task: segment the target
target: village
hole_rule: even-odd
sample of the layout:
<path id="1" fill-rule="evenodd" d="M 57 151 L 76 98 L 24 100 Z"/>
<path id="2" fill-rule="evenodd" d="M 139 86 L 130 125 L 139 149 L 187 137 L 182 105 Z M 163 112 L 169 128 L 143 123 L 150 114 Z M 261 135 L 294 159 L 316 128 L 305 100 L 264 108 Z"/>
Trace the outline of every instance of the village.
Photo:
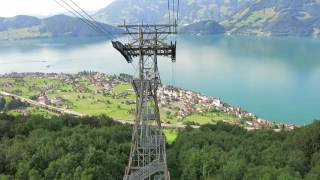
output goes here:
<path id="1" fill-rule="evenodd" d="M 0 76 L 0 90 L 21 95 L 36 101 L 41 104 L 67 109 L 72 109 L 72 104 L 69 99 L 64 98 L 61 94 L 66 93 L 77 93 L 76 101 L 80 101 L 86 97 L 82 94 L 90 94 L 94 97 L 96 95 L 112 96 L 113 99 L 118 99 L 116 107 L 125 106 L 131 107 L 127 112 L 132 115 L 134 111 L 132 107 L 135 103 L 134 92 L 130 84 L 133 77 L 127 74 L 113 75 L 107 75 L 103 73 L 93 72 L 82 72 L 77 74 L 53 73 L 13 73 Z M 183 120 L 194 114 L 215 113 L 223 113 L 231 117 L 232 121 L 229 119 L 223 119 L 224 122 L 242 126 L 249 130 L 265 128 L 271 128 L 277 131 L 284 129 L 290 130 L 296 128 L 296 125 L 279 124 L 259 118 L 255 114 L 245 111 L 238 107 L 234 107 L 227 104 L 218 98 L 206 96 L 193 91 L 166 85 L 162 85 L 159 89 L 158 93 L 159 105 L 163 112 L 161 121 L 168 124 L 174 123 L 180 125 L 185 123 Z M 192 125 L 200 125 L 196 119 L 192 122 L 188 123 Z M 174 116 L 177 122 L 171 122 L 168 118 Z M 20 89 L 27 89 L 28 93 L 21 90 L 19 91 L 19 83 L 21 87 L 28 86 Z M 38 80 L 47 80 L 42 83 L 37 84 Z M 117 91 L 114 90 L 121 86 L 123 86 Z M 32 83 L 25 83 L 26 79 Z M 105 103 L 110 105 L 110 102 Z M 95 101 L 100 102 L 99 99 Z"/>

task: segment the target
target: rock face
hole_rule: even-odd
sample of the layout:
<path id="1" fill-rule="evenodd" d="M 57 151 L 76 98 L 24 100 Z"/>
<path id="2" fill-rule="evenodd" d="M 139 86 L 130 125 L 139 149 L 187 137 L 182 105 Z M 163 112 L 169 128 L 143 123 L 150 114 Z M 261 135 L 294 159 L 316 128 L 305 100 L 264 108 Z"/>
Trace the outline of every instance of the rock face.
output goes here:
<path id="1" fill-rule="evenodd" d="M 199 21 L 201 22 L 194 23 L 190 25 L 188 25 L 184 27 L 180 30 L 180 32 L 185 33 L 190 33 L 194 34 L 198 33 L 205 34 L 221 34 L 225 33 L 225 28 L 215 21 Z"/>
<path id="2" fill-rule="evenodd" d="M 95 16 L 98 19 L 103 22 L 115 25 L 122 24 L 124 19 L 131 23 L 140 23 L 143 21 L 144 23 L 167 22 L 168 20 L 168 9 L 167 4 L 168 0 L 116 0 L 105 8 L 96 13 Z M 250 1 L 251 0 L 180 0 L 180 22 L 183 24 L 189 24 L 200 21 L 207 20 L 212 20 L 219 21 L 224 19 L 236 12 L 242 5 Z M 177 2 L 178 0 L 174 1 Z"/>
<path id="3" fill-rule="evenodd" d="M 234 34 L 261 35 L 268 36 L 274 35 L 289 36 L 316 36 L 320 35 L 320 0 L 254 0 L 249 4 L 245 6 L 226 20 L 222 21 L 221 24 L 227 27 L 229 33 Z"/>
<path id="4" fill-rule="evenodd" d="M 50 37 L 73 36 L 77 37 L 80 36 L 98 36 L 102 34 L 97 32 L 96 32 L 78 18 L 76 18 L 64 15 L 58 15 L 43 19 L 30 16 L 18 16 L 10 18 L 0 18 L 0 40 L 21 39 L 31 38 Z M 117 34 L 122 32 L 121 30 L 112 26 L 106 24 L 98 23 L 102 26 L 107 30 L 112 33 Z"/>

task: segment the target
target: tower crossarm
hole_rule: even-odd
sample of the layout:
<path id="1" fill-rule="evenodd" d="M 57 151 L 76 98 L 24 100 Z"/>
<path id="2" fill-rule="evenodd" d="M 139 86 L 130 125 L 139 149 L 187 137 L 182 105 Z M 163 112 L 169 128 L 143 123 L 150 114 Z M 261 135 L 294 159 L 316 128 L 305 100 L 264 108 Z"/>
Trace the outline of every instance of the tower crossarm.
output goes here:
<path id="1" fill-rule="evenodd" d="M 166 56 L 171 58 L 174 63 L 176 59 L 176 43 L 164 44 L 164 43 L 160 45 L 146 45 L 142 47 L 138 45 L 124 44 L 118 41 L 114 41 L 113 44 L 114 48 L 116 49 L 124 56 L 128 63 L 130 63 L 133 61 L 132 59 L 141 55 L 146 56 L 153 56 L 155 53 L 160 56 Z"/>
<path id="2" fill-rule="evenodd" d="M 126 32 L 123 34 L 132 35 L 138 35 L 142 32 L 139 31 L 141 31 L 146 35 L 151 35 L 156 34 L 160 35 L 167 34 L 177 34 L 177 24 L 152 24 L 142 25 L 144 24 L 136 25 L 126 25 L 124 22 L 124 25 L 122 25 L 118 26 L 118 27 L 126 29 Z"/>

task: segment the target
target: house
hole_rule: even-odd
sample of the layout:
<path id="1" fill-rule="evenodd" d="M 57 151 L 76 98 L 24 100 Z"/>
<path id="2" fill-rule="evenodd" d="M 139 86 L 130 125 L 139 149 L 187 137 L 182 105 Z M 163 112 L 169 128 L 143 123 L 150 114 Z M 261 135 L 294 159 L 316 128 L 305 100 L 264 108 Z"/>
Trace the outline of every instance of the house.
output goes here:
<path id="1" fill-rule="evenodd" d="M 56 106 L 62 106 L 64 102 L 64 99 L 61 97 L 56 97 L 52 99 L 51 98 L 50 103 Z"/>
<path id="2" fill-rule="evenodd" d="M 49 103 L 48 97 L 45 95 L 44 96 L 40 96 L 37 98 L 37 102 L 40 104 L 44 105 L 48 105 Z"/>

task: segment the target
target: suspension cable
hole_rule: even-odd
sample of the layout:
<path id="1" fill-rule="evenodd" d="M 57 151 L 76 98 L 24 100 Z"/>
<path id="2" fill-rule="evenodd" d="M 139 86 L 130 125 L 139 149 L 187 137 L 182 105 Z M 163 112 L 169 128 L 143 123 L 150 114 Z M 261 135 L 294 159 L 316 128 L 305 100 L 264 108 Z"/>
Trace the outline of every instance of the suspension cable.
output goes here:
<path id="1" fill-rule="evenodd" d="M 179 18 L 180 4 L 180 0 L 178 0 L 178 2 L 177 7 L 178 5 L 177 10 L 177 24 L 179 24 Z"/>
<path id="2" fill-rule="evenodd" d="M 66 7 L 56 0 L 54 0 L 57 4 L 70 13 L 76 17 L 78 17 L 83 23 L 87 24 L 90 28 L 99 33 L 105 35 L 105 34 L 101 32 L 101 31 L 91 24 L 85 19 L 81 18 L 79 18 L 77 14 Z"/>
<path id="3" fill-rule="evenodd" d="M 112 39 L 114 38 L 113 34 L 104 28 L 101 24 L 102 23 L 99 23 L 90 15 L 77 4 L 72 0 L 68 0 L 73 4 L 79 9 L 88 17 L 95 23 L 93 24 L 96 24 L 99 28 L 100 26 L 100 29 L 108 34 L 112 37 Z"/>
<path id="4" fill-rule="evenodd" d="M 110 38 L 110 36 L 104 32 L 94 24 L 86 18 L 80 13 L 76 10 L 69 4 L 63 0 L 61 1 L 65 4 L 65 5 L 62 4 L 57 0 L 54 0 L 56 3 L 64 9 L 68 11 L 70 13 L 76 17 L 77 17 L 84 23 L 90 27 L 90 28 L 98 33 L 99 33 L 107 37 L 108 38 Z M 66 4 L 69 8 L 68 8 L 65 6 Z M 71 9 L 73 10 L 70 10 Z"/>
<path id="5" fill-rule="evenodd" d="M 174 24 L 176 20 L 175 13 L 175 0 L 173 0 L 172 6 L 173 12 L 173 24 Z"/>
<path id="6" fill-rule="evenodd" d="M 170 4 L 170 0 L 168 0 L 168 5 L 169 19 L 169 25 L 171 22 L 171 13 Z"/>
<path id="7" fill-rule="evenodd" d="M 100 31 L 101 32 L 106 35 L 108 35 L 104 32 L 89 20 L 80 13 L 73 7 L 68 3 L 64 0 L 61 0 L 62 2 L 70 8 L 77 14 L 82 18 L 85 20 Z"/>

